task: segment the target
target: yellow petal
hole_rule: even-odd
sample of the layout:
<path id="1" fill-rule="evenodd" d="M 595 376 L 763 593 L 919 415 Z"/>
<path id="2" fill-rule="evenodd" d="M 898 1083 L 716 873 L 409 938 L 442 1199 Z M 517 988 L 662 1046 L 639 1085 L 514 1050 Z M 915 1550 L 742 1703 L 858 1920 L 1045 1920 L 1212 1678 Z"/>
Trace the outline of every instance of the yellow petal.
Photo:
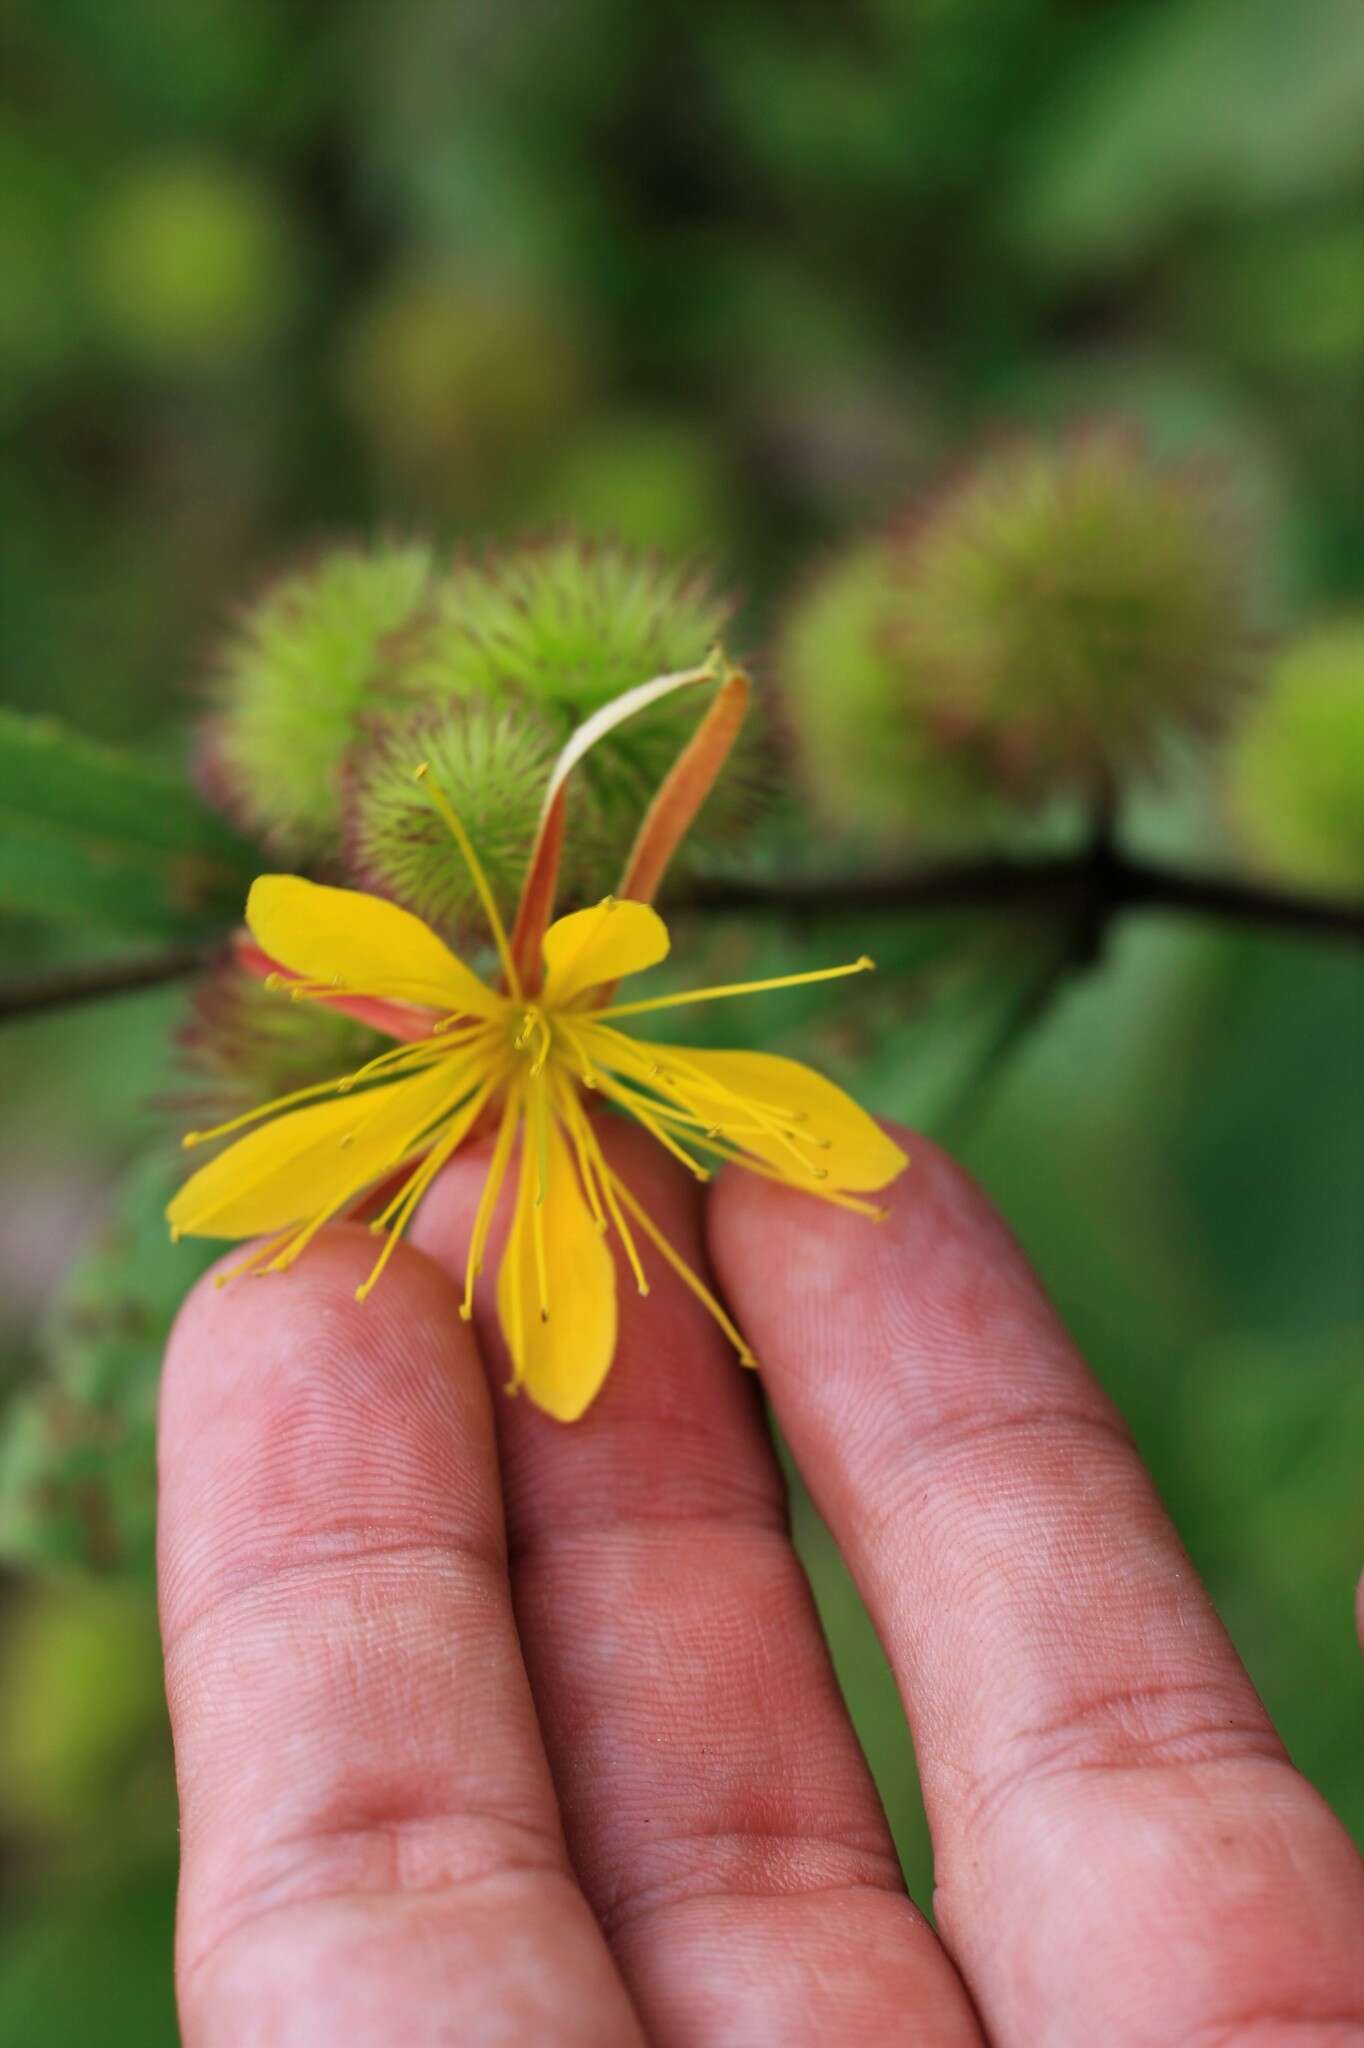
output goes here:
<path id="1" fill-rule="evenodd" d="M 587 990 L 645 970 L 666 958 L 670 942 L 666 925 L 656 911 L 643 903 L 606 898 L 601 904 L 558 918 L 545 935 L 542 948 L 546 973 L 542 998 L 549 1008 L 564 1005 Z"/>
<path id="2" fill-rule="evenodd" d="M 264 875 L 252 883 L 245 916 L 253 936 L 269 956 L 308 981 L 337 984 L 348 991 L 437 1006 L 489 1018 L 499 1015 L 503 1001 L 460 961 L 420 919 L 390 902 L 363 892 L 332 887 L 285 875 Z"/>
<path id="3" fill-rule="evenodd" d="M 541 1209 L 548 1319 L 543 1318 L 535 1240 L 535 1202 L 540 1179 L 537 1143 L 529 1122 L 523 1139 L 515 1214 L 498 1275 L 498 1312 L 516 1378 L 535 1404 L 560 1421 L 573 1421 L 582 1415 L 602 1385 L 615 1351 L 617 1318 L 614 1261 L 584 1197 L 567 1143 L 557 1123 L 547 1118 L 544 1200 Z"/>
<path id="4" fill-rule="evenodd" d="M 885 1186 L 906 1167 L 907 1155 L 845 1091 L 805 1065 L 781 1056 L 748 1051 L 714 1051 L 649 1043 L 637 1047 L 650 1064 L 650 1085 L 719 1130 L 794 1185 L 861 1193 Z"/>
<path id="5" fill-rule="evenodd" d="M 190 1235 L 236 1238 L 277 1231 L 316 1215 L 380 1178 L 411 1148 L 443 1110 L 452 1109 L 469 1082 L 467 1066 L 444 1062 L 422 1074 L 374 1089 L 341 1096 L 283 1115 L 240 1139 L 193 1175 L 171 1201 L 166 1214 L 173 1230 Z"/>

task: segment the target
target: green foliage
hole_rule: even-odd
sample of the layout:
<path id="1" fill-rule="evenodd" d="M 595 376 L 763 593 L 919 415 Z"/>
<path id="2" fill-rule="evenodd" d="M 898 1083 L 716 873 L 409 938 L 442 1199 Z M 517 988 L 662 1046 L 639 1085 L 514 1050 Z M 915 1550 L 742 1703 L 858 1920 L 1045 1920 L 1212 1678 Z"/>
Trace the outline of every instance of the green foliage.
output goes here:
<path id="1" fill-rule="evenodd" d="M 367 551 L 351 548 L 326 552 L 312 565 L 286 574 L 246 611 L 219 656 L 214 685 L 218 708 L 203 735 L 203 778 L 283 859 L 331 863 L 339 855 L 341 828 L 340 766 L 367 694 L 374 689 L 388 638 L 409 623 L 429 593 L 431 556 L 424 545 L 389 544 Z"/>
<path id="2" fill-rule="evenodd" d="M 213 163 L 171 160 L 137 169 L 108 196 L 95 225 L 91 255 L 91 292 L 113 341 L 138 362 L 212 374 L 267 345 L 292 316 L 297 257 L 268 192 L 234 170 Z"/>
<path id="3" fill-rule="evenodd" d="M 1267 870 L 1286 879 L 1357 897 L 1364 894 L 1364 620 L 1354 619 L 1316 628 L 1283 650 L 1274 663 L 1269 681 L 1230 749 L 1226 768 L 1229 803 L 1248 845 Z"/>
<path id="4" fill-rule="evenodd" d="M 720 439 L 697 431 L 694 423 L 669 412 L 614 408 L 593 418 L 550 469 L 531 498 L 541 503 L 547 523 L 567 519 L 581 532 L 611 534 L 631 546 L 661 549 L 671 555 L 720 554 L 736 520 L 733 481 Z"/>
<path id="5" fill-rule="evenodd" d="M 164 1219 L 165 1203 L 184 1174 L 179 1159 L 147 1157 L 131 1171 L 93 1241 L 70 1266 L 42 1336 L 42 1371 L 10 1407 L 0 1439 L 0 1553 L 12 1561 L 150 1576 L 154 1558 L 156 1393 L 163 1347 L 186 1287 L 217 1255 L 212 1245 L 170 1245 Z"/>
<path id="6" fill-rule="evenodd" d="M 1063 88 L 1035 145 L 1035 161 L 1011 205 L 1025 237 L 1057 261 L 1113 267 L 1141 252 L 1180 218 L 1218 206 L 1234 212 L 1311 198 L 1357 175 L 1364 164 L 1364 17 L 1351 0 L 1297 0 L 1289 12 L 1276 0 L 1188 0 L 1182 5 L 1129 11 L 1127 22 L 1096 37 L 1090 57 Z"/>
<path id="7" fill-rule="evenodd" d="M 72 734 L 54 722 L 0 710 L 0 907 L 132 935 L 183 937 L 204 933 L 238 912 L 251 867 L 247 847 L 186 786 L 184 776 L 162 763 L 115 750 Z"/>
<path id="8" fill-rule="evenodd" d="M 174 1850 L 165 1847 L 154 1864 L 125 1853 L 122 1865 L 90 1882 L 64 1884 L 52 1897 L 40 1892 L 0 1935 L 0 2029 L 7 2040 L 38 2044 L 43 2048 L 75 2048 L 97 2039 L 103 2048 L 179 2048 L 169 1956 L 173 1939 L 176 1872 Z M 165 1842 L 174 1842 L 173 1823 L 165 1822 Z"/>
<path id="9" fill-rule="evenodd" d="M 525 494 L 543 469 L 545 440 L 581 398 L 585 372 L 565 314 L 532 299 L 440 266 L 402 269 L 362 310 L 343 339 L 339 370 L 340 398 L 397 488 L 418 494 L 434 514 L 466 514 Z"/>
<path id="10" fill-rule="evenodd" d="M 80 1856 L 91 1817 L 152 1844 L 174 1800 L 164 1741 L 160 1740 L 164 1703 L 155 1615 L 136 1585 L 99 1583 L 89 1579 L 66 1583 L 58 1599 L 52 1583 L 30 1586 L 19 1604 L 8 1640 L 8 1682 L 0 1696 L 0 1748 L 13 1765 L 0 1790 L 0 1820 L 11 1834 L 47 1829 Z"/>

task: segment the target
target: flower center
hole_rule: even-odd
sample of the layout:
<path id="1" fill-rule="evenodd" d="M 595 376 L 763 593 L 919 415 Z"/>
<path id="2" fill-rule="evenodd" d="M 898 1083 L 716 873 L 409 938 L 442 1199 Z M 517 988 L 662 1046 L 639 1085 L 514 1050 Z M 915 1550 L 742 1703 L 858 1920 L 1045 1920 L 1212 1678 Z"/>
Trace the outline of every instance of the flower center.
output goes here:
<path id="1" fill-rule="evenodd" d="M 526 1064 L 530 1078 L 536 1077 L 543 1071 L 554 1049 L 555 1037 L 549 1014 L 541 1003 L 511 1006 L 512 1051 Z"/>

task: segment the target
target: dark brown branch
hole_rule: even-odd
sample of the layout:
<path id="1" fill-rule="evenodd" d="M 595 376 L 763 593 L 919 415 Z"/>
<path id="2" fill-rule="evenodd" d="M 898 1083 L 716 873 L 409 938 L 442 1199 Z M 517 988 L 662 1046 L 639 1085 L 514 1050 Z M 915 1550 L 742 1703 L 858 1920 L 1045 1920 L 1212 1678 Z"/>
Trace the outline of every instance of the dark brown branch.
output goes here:
<path id="1" fill-rule="evenodd" d="M 806 916 L 861 911 L 1031 908 L 1064 912 L 1097 898 L 1105 918 L 1131 909 L 1153 909 L 1329 938 L 1364 940 L 1364 905 L 1187 873 L 1121 855 L 1101 843 L 1093 853 L 1033 861 L 985 860 L 903 872 L 829 878 L 701 881 L 671 901 L 672 909 Z"/>
<path id="2" fill-rule="evenodd" d="M 182 945 L 154 955 L 59 967 L 0 982 L 0 1021 L 12 1020 L 84 1002 L 146 990 L 191 975 L 207 964 L 217 950 L 217 945 Z"/>
<path id="3" fill-rule="evenodd" d="M 1089 921 L 1098 938 L 1112 918 L 1128 910 L 1155 910 L 1338 940 L 1364 940 L 1364 906 L 1174 870 L 1122 855 L 1101 835 L 1090 850 L 1077 855 L 1032 861 L 984 860 L 905 872 L 829 878 L 701 881 L 671 900 L 671 909 L 716 913 L 751 913 L 804 917 L 862 911 L 930 912 L 957 909 L 1027 909 Z M 189 976 L 207 963 L 217 948 L 212 943 L 180 946 L 147 957 L 57 968 L 0 983 L 0 1021 L 146 989 Z"/>

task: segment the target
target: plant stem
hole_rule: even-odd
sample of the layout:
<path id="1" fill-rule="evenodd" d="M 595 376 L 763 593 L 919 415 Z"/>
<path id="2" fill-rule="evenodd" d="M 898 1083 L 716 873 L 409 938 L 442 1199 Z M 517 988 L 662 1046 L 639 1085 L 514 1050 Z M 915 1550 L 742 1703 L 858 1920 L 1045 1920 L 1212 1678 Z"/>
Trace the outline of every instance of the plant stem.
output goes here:
<path id="1" fill-rule="evenodd" d="M 88 1001 L 146 990 L 191 975 L 206 965 L 218 950 L 217 943 L 177 946 L 158 954 L 54 968 L 0 982 L 0 1023 Z"/>
<path id="2" fill-rule="evenodd" d="M 1032 908 L 1082 920 L 1093 956 L 1110 924 L 1124 912 L 1150 910 L 1341 941 L 1364 941 L 1364 905 L 1181 871 L 1125 855 L 1115 848 L 1108 830 L 1097 830 L 1090 846 L 1075 855 L 1028 861 L 997 859 L 969 861 L 909 871 L 821 878 L 699 881 L 669 901 L 673 911 L 806 917 L 860 911 L 934 912 L 939 910 Z M 54 969 L 0 983 L 0 1022 L 84 1002 L 143 990 L 194 974 L 214 956 L 215 944 L 177 946 L 155 955 Z"/>
<path id="3" fill-rule="evenodd" d="M 1125 911 L 1150 909 L 1344 940 L 1364 940 L 1364 905 L 1184 872 L 1123 855 L 1101 836 L 1089 850 L 1056 859 L 970 861 L 907 871 L 828 878 L 701 881 L 671 903 L 671 907 L 715 913 L 746 912 L 807 916 L 861 910 L 922 911 L 1024 907 L 1060 910 L 1097 895 L 1106 921 Z"/>

